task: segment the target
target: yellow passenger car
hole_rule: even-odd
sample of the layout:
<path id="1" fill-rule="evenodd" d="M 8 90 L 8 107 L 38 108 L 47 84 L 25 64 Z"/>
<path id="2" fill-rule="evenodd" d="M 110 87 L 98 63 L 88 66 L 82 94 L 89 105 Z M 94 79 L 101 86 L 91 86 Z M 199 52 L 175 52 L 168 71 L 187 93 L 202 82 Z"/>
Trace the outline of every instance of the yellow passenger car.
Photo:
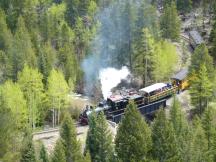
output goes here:
<path id="1" fill-rule="evenodd" d="M 170 79 L 172 79 L 173 86 L 174 85 L 178 86 L 180 90 L 184 90 L 188 88 L 189 86 L 189 80 L 188 73 L 188 69 L 183 69 L 180 71 Z"/>

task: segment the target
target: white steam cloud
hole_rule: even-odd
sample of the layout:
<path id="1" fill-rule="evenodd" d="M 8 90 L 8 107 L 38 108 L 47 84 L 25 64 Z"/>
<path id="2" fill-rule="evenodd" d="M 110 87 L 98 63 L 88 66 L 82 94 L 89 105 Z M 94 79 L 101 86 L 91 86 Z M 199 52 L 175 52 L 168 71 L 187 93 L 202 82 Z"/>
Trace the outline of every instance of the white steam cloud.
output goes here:
<path id="1" fill-rule="evenodd" d="M 102 92 L 104 99 L 105 99 L 111 95 L 111 92 L 112 88 L 116 87 L 121 81 L 122 80 L 127 78 L 127 77 L 130 73 L 127 67 L 123 66 L 125 67 L 121 67 L 123 68 L 119 70 L 114 68 L 107 68 L 100 70 L 99 75 L 99 80 L 100 78 Z"/>

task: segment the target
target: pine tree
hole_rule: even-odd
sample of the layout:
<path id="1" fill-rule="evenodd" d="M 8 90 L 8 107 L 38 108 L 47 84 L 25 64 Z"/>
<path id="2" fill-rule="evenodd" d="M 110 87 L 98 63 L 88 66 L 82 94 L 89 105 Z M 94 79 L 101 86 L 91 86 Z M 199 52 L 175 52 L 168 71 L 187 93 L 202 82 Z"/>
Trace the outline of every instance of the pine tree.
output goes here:
<path id="1" fill-rule="evenodd" d="M 208 65 L 207 67 L 206 65 L 208 76 L 211 80 L 212 80 L 214 76 L 214 72 L 213 61 L 212 57 L 209 55 L 208 50 L 205 44 L 202 44 L 198 46 L 195 50 L 192 56 L 191 60 L 191 64 L 189 68 L 190 73 L 198 73 L 198 71 L 199 71 L 202 64 Z"/>
<path id="2" fill-rule="evenodd" d="M 46 149 L 43 143 L 40 150 L 40 161 L 43 162 L 49 162 L 48 155 L 46 151 Z"/>
<path id="3" fill-rule="evenodd" d="M 208 142 L 206 138 L 205 133 L 202 127 L 201 122 L 199 118 L 195 118 L 195 123 L 194 127 L 195 127 L 193 131 L 194 132 L 193 134 L 192 145 L 193 151 L 191 157 L 192 157 L 192 161 L 199 161 L 197 162 L 206 161 L 211 161 L 211 159 L 209 155 L 208 146 Z"/>
<path id="4" fill-rule="evenodd" d="M 0 82 L 4 82 L 7 79 L 11 79 L 12 75 L 12 51 L 13 45 L 12 47 L 13 41 L 13 37 L 11 32 L 7 25 L 6 19 L 6 15 L 1 9 L 0 11 L 0 70 L 1 68 Z"/>
<path id="5" fill-rule="evenodd" d="M 34 146 L 31 133 L 29 131 L 28 129 L 24 137 L 23 147 L 21 153 L 21 157 L 20 162 L 36 162 L 36 160 Z"/>
<path id="6" fill-rule="evenodd" d="M 138 41 L 142 35 L 143 28 L 148 28 L 150 32 L 153 36 L 155 40 L 159 40 L 160 39 L 159 28 L 159 24 L 158 17 L 156 12 L 156 8 L 154 7 L 145 0 L 141 1 L 141 4 L 137 12 L 136 28 L 137 28 L 135 32 L 137 32 L 136 33 L 135 37 Z"/>
<path id="7" fill-rule="evenodd" d="M 60 134 L 64 148 L 65 152 L 66 160 L 66 162 L 79 162 L 77 161 L 82 160 L 81 149 L 80 150 L 80 145 L 76 138 L 77 134 L 76 133 L 76 129 L 74 123 L 71 118 L 68 114 L 66 114 L 61 126 L 61 129 Z"/>
<path id="8" fill-rule="evenodd" d="M 177 2 L 177 9 L 181 12 L 186 13 L 184 12 L 189 12 L 191 10 L 192 6 L 192 1 L 190 0 L 177 0 L 176 4 Z"/>
<path id="9" fill-rule="evenodd" d="M 100 113 L 97 117 L 95 111 L 93 114 L 91 114 L 89 122 L 89 129 L 87 138 L 86 143 L 86 149 L 89 150 L 91 157 L 92 161 L 94 161 L 107 162 L 112 161 L 113 155 L 112 136 L 107 124 L 105 117 L 103 113 Z"/>
<path id="10" fill-rule="evenodd" d="M 208 105 L 208 103 L 210 100 L 212 96 L 212 85 L 209 79 L 206 66 L 204 65 L 206 64 L 202 64 L 198 73 L 196 74 L 191 82 L 191 87 L 190 91 L 191 99 L 192 104 L 198 109 L 200 116 L 204 110 Z"/>
<path id="11" fill-rule="evenodd" d="M 119 160 L 126 162 L 137 161 L 147 161 L 151 158 L 149 155 L 152 148 L 151 133 L 151 131 L 147 124 L 141 115 L 138 111 L 137 108 L 134 103 L 131 102 L 127 107 L 125 115 L 122 121 L 119 126 L 115 140 L 115 149 Z"/>
<path id="12" fill-rule="evenodd" d="M 151 78 L 153 69 L 151 68 L 155 65 L 151 65 L 154 63 L 152 58 L 154 57 L 155 53 L 155 45 L 154 40 L 152 36 L 147 28 L 144 28 L 142 32 L 142 37 L 140 41 L 139 40 L 136 46 L 134 58 L 134 70 L 137 75 L 141 75 L 142 77 L 144 86 L 148 86 L 148 82 Z"/>
<path id="13" fill-rule="evenodd" d="M 180 161 L 191 161 L 191 154 L 192 150 L 191 145 L 192 138 L 190 137 L 192 136 L 191 131 L 185 116 L 181 109 L 182 108 L 176 96 L 174 96 L 173 101 L 170 112 L 170 122 L 172 123 L 176 137 L 177 142 L 179 149 L 180 157 Z"/>
<path id="14" fill-rule="evenodd" d="M 203 114 L 202 119 L 202 126 L 205 133 L 207 139 L 208 149 L 209 151 L 212 147 L 212 144 L 213 142 L 216 129 L 215 125 L 216 123 L 215 116 L 216 118 L 216 113 L 214 109 L 212 109 L 214 108 L 210 106 L 208 107 L 207 107 Z"/>
<path id="15" fill-rule="evenodd" d="M 176 6 L 174 2 L 172 2 L 171 5 L 166 5 L 164 9 L 164 12 L 161 17 L 161 21 L 160 24 L 162 32 L 162 37 L 167 39 L 171 39 L 173 41 L 178 41 L 180 37 L 180 22 L 177 11 Z"/>
<path id="16" fill-rule="evenodd" d="M 22 70 L 24 65 L 25 64 L 26 64 L 32 67 L 36 67 L 36 57 L 34 52 L 29 34 L 25 26 L 24 21 L 22 17 L 19 17 L 18 21 L 17 28 L 15 35 L 15 39 L 13 45 L 13 56 L 11 57 L 12 61 L 13 73 L 13 79 L 16 80 L 18 72 Z"/>
<path id="17" fill-rule="evenodd" d="M 65 149 L 61 141 L 62 140 L 58 140 L 56 143 L 53 154 L 52 153 L 52 157 L 51 161 L 54 162 L 66 162 L 66 158 L 64 150 Z"/>
<path id="18" fill-rule="evenodd" d="M 213 134 L 212 141 L 211 149 L 211 153 L 213 161 L 216 161 L 216 129 Z"/>
<path id="19" fill-rule="evenodd" d="M 76 19 L 79 15 L 78 11 L 79 7 L 79 0 L 64 0 L 65 4 L 66 2 L 66 6 L 67 8 L 66 9 L 65 18 L 68 24 L 72 27 L 75 25 Z"/>
<path id="20" fill-rule="evenodd" d="M 8 29 L 6 21 L 6 17 L 5 13 L 1 10 L 0 11 L 0 50 L 6 50 L 6 51 L 10 48 L 12 41 L 12 34 L 10 30 Z"/>
<path id="21" fill-rule="evenodd" d="M 49 75 L 51 71 L 55 65 L 56 59 L 56 53 L 57 53 L 55 49 L 52 47 L 50 42 L 47 42 L 42 48 L 42 49 L 39 53 L 38 59 L 39 69 L 40 71 L 43 75 L 43 83 L 47 84 L 47 80 Z"/>
<path id="22" fill-rule="evenodd" d="M 60 68 L 61 66 L 64 72 L 65 76 L 65 77 L 67 81 L 71 80 L 72 82 L 72 84 L 74 84 L 76 83 L 76 79 L 79 71 L 78 63 L 76 57 L 74 53 L 74 50 L 69 43 L 65 43 L 65 44 L 61 49 L 60 47 L 59 54 Z"/>
<path id="23" fill-rule="evenodd" d="M 173 101 L 170 112 L 170 120 L 173 125 L 174 130 L 176 135 L 178 136 L 185 132 L 187 122 L 185 116 L 182 111 L 181 108 L 181 106 L 176 96 L 174 96 Z"/>
<path id="24" fill-rule="evenodd" d="M 161 162 L 166 161 L 178 161 L 179 157 L 179 153 L 178 146 L 175 133 L 173 126 L 166 117 L 165 112 L 164 110 L 160 110 L 157 114 L 152 126 L 152 130 L 153 152 L 153 157 Z"/>

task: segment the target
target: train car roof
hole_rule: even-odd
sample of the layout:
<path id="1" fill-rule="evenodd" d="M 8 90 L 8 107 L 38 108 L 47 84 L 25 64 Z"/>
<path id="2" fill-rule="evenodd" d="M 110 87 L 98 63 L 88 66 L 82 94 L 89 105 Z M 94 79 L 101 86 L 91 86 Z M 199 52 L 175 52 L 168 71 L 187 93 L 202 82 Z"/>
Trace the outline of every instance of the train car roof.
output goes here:
<path id="1" fill-rule="evenodd" d="M 151 93 L 152 92 L 167 86 L 167 84 L 163 83 L 157 83 L 152 85 L 139 90 L 141 92 Z"/>
<path id="2" fill-rule="evenodd" d="M 199 31 L 193 30 L 189 32 L 189 34 L 195 42 L 197 45 L 202 44 L 204 42 L 202 37 L 201 36 L 198 32 Z"/>
<path id="3" fill-rule="evenodd" d="M 185 79 L 187 77 L 188 73 L 188 69 L 186 68 L 187 69 L 183 69 L 173 76 L 171 79 L 175 79 L 180 80 L 180 81 Z"/>
<path id="4" fill-rule="evenodd" d="M 129 99 L 133 100 L 138 98 L 142 98 L 142 96 L 137 94 L 133 94 L 133 95 L 128 96 L 128 100 Z"/>
<path id="5" fill-rule="evenodd" d="M 107 98 L 114 102 L 124 99 L 123 98 L 121 95 L 112 95 L 109 97 Z"/>

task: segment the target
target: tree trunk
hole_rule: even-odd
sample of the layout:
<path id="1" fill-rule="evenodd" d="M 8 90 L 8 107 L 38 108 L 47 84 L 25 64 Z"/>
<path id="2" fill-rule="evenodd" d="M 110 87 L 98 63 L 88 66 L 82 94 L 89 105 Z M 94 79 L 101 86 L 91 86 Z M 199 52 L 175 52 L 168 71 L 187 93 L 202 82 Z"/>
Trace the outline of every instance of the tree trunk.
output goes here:
<path id="1" fill-rule="evenodd" d="M 52 125 L 53 123 L 53 129 L 55 125 L 54 124 L 55 117 L 54 116 L 54 111 L 55 111 L 53 107 L 52 111 L 53 110 L 52 112 L 53 116 Z"/>

